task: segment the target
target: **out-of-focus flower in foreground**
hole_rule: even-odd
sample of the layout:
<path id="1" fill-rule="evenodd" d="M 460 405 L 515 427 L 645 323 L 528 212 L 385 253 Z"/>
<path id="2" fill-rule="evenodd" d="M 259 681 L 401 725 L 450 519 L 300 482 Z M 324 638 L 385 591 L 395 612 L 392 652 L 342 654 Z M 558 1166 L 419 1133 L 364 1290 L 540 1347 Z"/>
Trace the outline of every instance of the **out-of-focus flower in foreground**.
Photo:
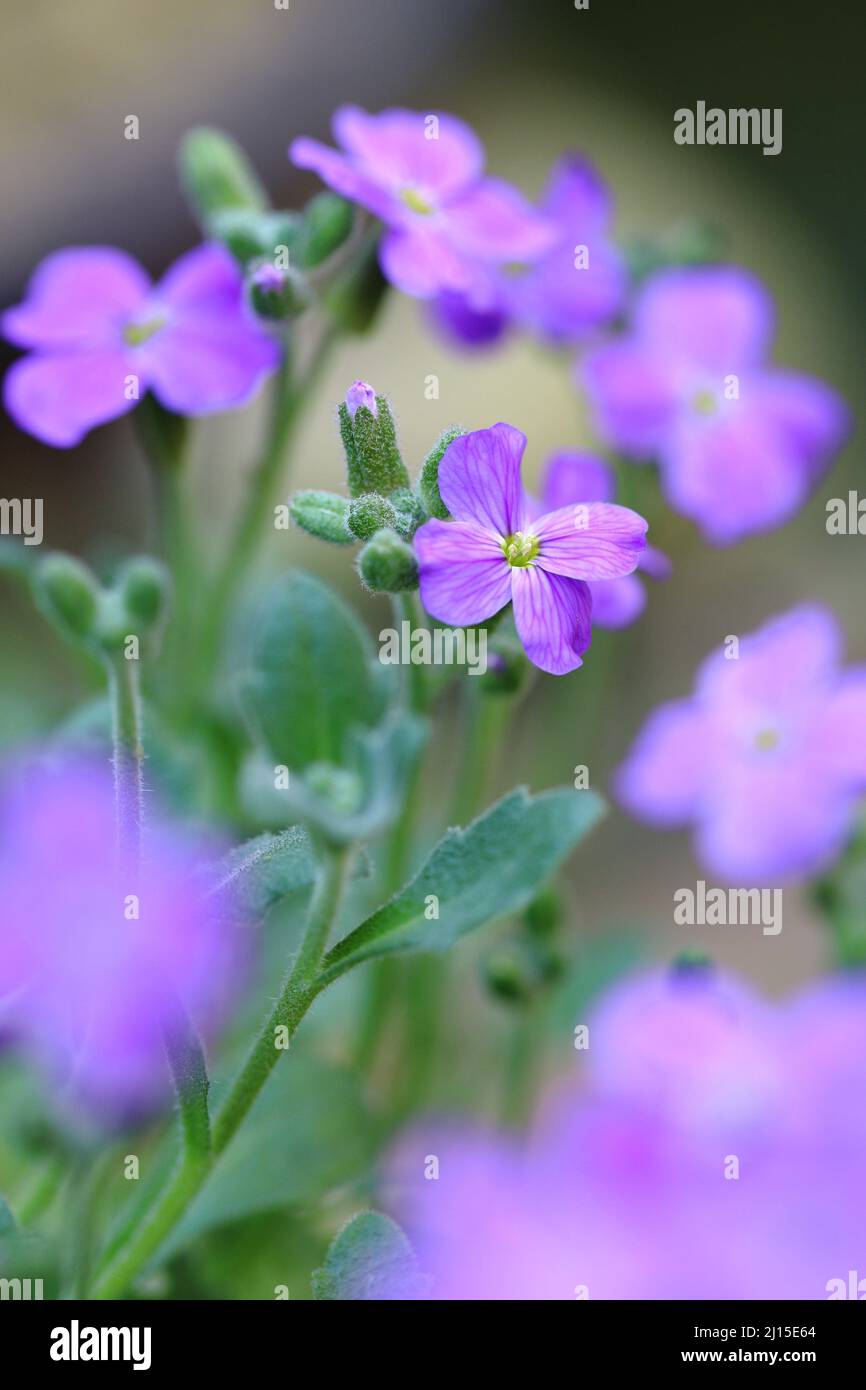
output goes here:
<path id="1" fill-rule="evenodd" d="M 772 620 L 754 634 L 728 642 L 702 664 L 692 696 L 662 706 L 651 715 L 617 776 L 618 797 L 633 814 L 658 826 L 695 826 L 697 855 L 709 868 L 736 882 L 782 878 L 815 872 L 838 855 L 852 827 L 857 800 L 866 792 L 866 666 L 841 670 L 842 636 L 833 614 L 818 606 L 802 606 Z"/>
<path id="2" fill-rule="evenodd" d="M 4 905 L 0 935 L 0 1026 L 5 1040 L 34 1059 L 47 1074 L 62 1104 L 82 1103 L 100 1115 L 123 1117 L 163 1098 L 168 1084 L 163 1039 L 181 1002 L 200 1027 L 213 1027 L 226 1002 L 229 984 L 238 963 L 227 927 L 205 908 L 189 848 L 176 830 L 149 821 L 139 873 L 115 866 L 114 790 L 109 775 L 87 763 L 56 771 L 29 764 L 8 776 L 0 796 L 0 899 Z"/>
<path id="3" fill-rule="evenodd" d="M 465 123 L 447 114 L 424 114 L 396 108 L 373 115 L 351 105 L 336 111 L 332 126 L 341 151 L 305 137 L 293 141 L 289 157 L 300 167 L 314 170 L 334 191 L 366 208 L 385 223 L 387 230 L 381 242 L 380 259 L 384 274 L 398 290 L 426 299 L 446 290 L 468 293 L 484 283 L 493 266 L 534 259 L 551 245 L 554 233 L 546 221 L 509 183 L 483 175 L 484 153 L 477 136 Z"/>
<path id="4" fill-rule="evenodd" d="M 155 287 L 135 259 L 114 248 L 93 246 L 61 250 L 44 259 L 31 279 L 26 300 L 2 315 L 2 332 L 13 344 L 31 351 L 11 367 L 3 383 L 6 409 L 20 427 L 55 447 L 74 447 L 91 428 L 129 412 L 149 389 L 166 408 L 182 415 L 199 416 L 245 405 L 278 362 L 279 345 L 258 326 L 245 306 L 242 275 L 232 256 L 222 246 L 207 244 L 181 257 Z"/>
<path id="5" fill-rule="evenodd" d="M 502 424 L 461 436 L 450 443 L 438 467 L 439 494 L 454 520 L 429 519 L 415 534 L 421 597 L 427 611 L 441 622 L 457 626 L 482 623 L 512 601 L 516 629 L 532 663 L 552 674 L 562 674 L 579 666 L 591 639 L 592 600 L 587 581 L 611 579 L 633 572 L 645 547 L 646 521 L 630 509 L 599 502 L 565 506 L 534 518 L 519 475 L 527 438 L 511 425 Z"/>
<path id="6" fill-rule="evenodd" d="M 588 1023 L 588 1088 L 561 1093 L 549 1102 L 532 1137 L 524 1143 L 455 1126 L 411 1135 L 401 1143 L 392 1169 L 390 1204 L 414 1242 L 422 1270 L 433 1278 L 431 1297 L 438 1300 L 709 1299 L 825 1299 L 861 1265 L 866 1229 L 862 1182 L 866 1134 L 861 1108 L 850 1103 L 866 1083 L 866 983 L 857 979 L 828 981 L 776 1007 L 711 967 L 696 966 L 635 978 L 616 987 Z"/>
<path id="7" fill-rule="evenodd" d="M 840 397 L 822 382 L 766 364 L 773 330 L 772 303 L 757 278 L 735 267 L 665 269 L 649 279 L 637 300 L 630 333 L 590 354 L 580 372 L 594 403 L 598 426 L 606 443 L 636 457 L 658 459 L 665 493 L 672 507 L 697 522 L 708 541 L 722 545 L 782 524 L 796 512 L 843 443 L 849 427 L 848 413 Z"/>
<path id="8" fill-rule="evenodd" d="M 596 456 L 572 451 L 561 451 L 548 459 L 542 478 L 542 497 L 540 503 L 530 498 L 531 509 L 539 515 L 573 504 L 593 502 L 612 503 L 616 493 L 615 475 L 609 465 Z M 640 554 L 636 572 L 613 579 L 590 582 L 589 587 L 592 597 L 592 623 L 601 627 L 618 629 L 629 625 L 640 616 L 646 604 L 646 591 L 638 576 L 639 571 L 656 580 L 667 579 L 671 572 L 670 561 L 660 550 L 647 546 Z"/>

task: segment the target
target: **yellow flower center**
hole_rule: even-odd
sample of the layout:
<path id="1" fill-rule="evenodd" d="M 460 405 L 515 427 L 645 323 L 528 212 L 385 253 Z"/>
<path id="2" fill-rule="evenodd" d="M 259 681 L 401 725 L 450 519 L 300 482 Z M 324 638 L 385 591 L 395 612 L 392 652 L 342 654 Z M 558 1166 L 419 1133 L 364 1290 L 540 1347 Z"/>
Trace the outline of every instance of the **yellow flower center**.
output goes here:
<path id="1" fill-rule="evenodd" d="M 539 542 L 537 537 L 530 533 L 517 532 L 503 539 L 502 548 L 504 555 L 510 566 L 515 567 L 527 567 L 533 562 L 539 552 Z"/>
<path id="2" fill-rule="evenodd" d="M 151 338 L 164 327 L 166 321 L 165 317 L 157 317 L 142 323 L 134 323 L 126 325 L 123 330 L 123 338 L 125 343 L 130 346 L 139 346 Z"/>
<path id="3" fill-rule="evenodd" d="M 718 410 L 718 402 L 714 393 L 707 389 L 700 389 L 694 395 L 692 401 L 693 408 L 698 414 L 705 415 L 712 415 Z"/>
<path id="4" fill-rule="evenodd" d="M 754 747 L 760 751 L 770 751 L 776 748 L 779 744 L 780 740 L 780 736 L 777 730 L 770 727 L 767 727 L 759 731 L 754 738 Z"/>
<path id="5" fill-rule="evenodd" d="M 399 194 L 400 200 L 413 212 L 423 215 L 431 215 L 435 210 L 434 205 L 425 198 L 414 188 L 407 186 L 402 189 Z"/>

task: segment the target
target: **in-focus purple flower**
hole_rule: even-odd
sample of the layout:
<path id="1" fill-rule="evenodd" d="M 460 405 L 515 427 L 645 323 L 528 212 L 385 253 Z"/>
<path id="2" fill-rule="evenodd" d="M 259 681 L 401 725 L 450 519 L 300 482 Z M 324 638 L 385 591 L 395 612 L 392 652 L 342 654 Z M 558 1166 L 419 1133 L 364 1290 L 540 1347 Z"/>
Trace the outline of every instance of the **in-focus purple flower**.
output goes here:
<path id="1" fill-rule="evenodd" d="M 26 300 L 2 315 L 2 331 L 9 340 L 31 352 L 11 366 L 4 383 L 4 402 L 9 413 L 20 427 L 55 447 L 72 447 L 93 427 L 127 413 L 149 389 L 169 409 L 181 415 L 198 416 L 245 405 L 277 363 L 280 347 L 256 324 L 244 305 L 242 274 L 231 255 L 219 245 L 205 245 L 181 257 L 155 287 L 133 257 L 109 247 L 81 247 L 55 252 L 42 262 L 31 279 Z"/>
<path id="2" fill-rule="evenodd" d="M 121 1118 L 162 1099 L 168 1090 L 162 1031 L 181 1002 L 200 1028 L 211 1029 L 223 1010 L 238 960 L 226 925 L 206 909 L 200 881 L 195 880 L 191 845 L 176 831 L 149 818 L 141 870 L 135 877 L 115 864 L 114 794 L 110 777 L 100 767 L 79 763 L 59 771 L 27 766 L 8 776 L 0 794 L 0 899 L 3 903 L 3 924 L 0 930 L 0 1023 L 4 1036 L 43 1067 L 60 1099 L 70 1107 L 81 1102 L 101 1116 Z"/>
<path id="3" fill-rule="evenodd" d="M 616 492 L 615 475 L 609 465 L 594 455 L 564 450 L 548 459 L 542 478 L 542 496 L 540 502 L 530 498 L 532 514 L 541 515 L 573 504 L 591 502 L 613 503 Z M 640 616 L 646 604 L 646 590 L 635 572 L 618 578 L 591 582 L 589 586 L 592 597 L 592 625 L 616 629 L 628 626 Z M 655 579 L 667 579 L 671 572 L 671 566 L 667 557 L 655 548 L 647 546 L 640 555 L 636 569 Z"/>
<path id="4" fill-rule="evenodd" d="M 665 494 L 673 507 L 698 523 L 708 540 L 721 545 L 782 524 L 798 510 L 844 440 L 849 427 L 848 412 L 838 394 L 817 380 L 773 367 L 766 362 L 774 326 L 770 297 L 756 278 L 736 267 L 668 269 L 649 279 L 635 306 L 630 334 L 592 353 L 581 372 L 594 403 L 599 430 L 607 443 L 635 457 L 658 459 Z"/>
<path id="5" fill-rule="evenodd" d="M 356 380 L 348 390 L 346 396 L 346 403 L 350 416 L 354 418 L 356 411 L 361 407 L 368 409 L 375 417 L 378 412 L 375 389 L 367 383 L 361 380 Z"/>
<path id="6" fill-rule="evenodd" d="M 532 663 L 552 674 L 563 674 L 581 665 L 582 654 L 590 644 L 592 599 L 587 581 L 613 578 L 633 572 L 645 547 L 646 521 L 630 509 L 598 502 L 566 506 L 534 518 L 519 475 L 527 438 L 512 426 L 502 423 L 454 439 L 443 456 L 438 473 L 439 493 L 454 520 L 429 519 L 415 534 L 422 602 L 429 613 L 443 623 L 458 626 L 482 623 L 512 601 L 516 629 Z"/>
<path id="7" fill-rule="evenodd" d="M 581 1095 L 571 1087 L 549 1101 L 532 1136 L 521 1144 L 493 1133 L 443 1126 L 404 1137 L 392 1166 L 390 1207 L 408 1230 L 435 1300 L 712 1299 L 825 1299 L 861 1265 L 866 1229 L 862 1184 L 866 1140 L 861 1109 L 850 1102 L 866 1082 L 866 984 L 861 980 L 830 980 L 781 1005 L 767 1004 L 736 980 L 710 968 L 649 974 L 623 983 L 606 998 L 589 1022 L 588 1086 Z M 429 1155 L 438 1158 L 437 1181 L 429 1181 Z"/>
<path id="8" fill-rule="evenodd" d="M 866 666 L 840 670 L 842 638 L 834 615 L 819 606 L 801 606 L 767 623 L 763 628 L 739 641 L 738 654 L 731 644 L 710 656 L 700 669 L 693 696 L 661 706 L 649 718 L 617 777 L 617 796 L 630 812 L 658 826 L 695 826 L 697 856 L 712 870 L 734 882 L 775 880 L 812 873 L 836 858 L 852 828 L 857 801 L 866 791 Z"/>
<path id="9" fill-rule="evenodd" d="M 379 247 L 383 274 L 407 295 L 429 298 L 444 290 L 468 292 L 497 265 L 534 259 L 551 244 L 551 228 L 510 184 L 483 175 L 484 151 L 474 132 L 461 120 L 446 114 L 427 115 L 397 108 L 372 115 L 352 105 L 337 110 L 332 124 L 339 151 L 307 137 L 294 140 L 289 156 L 298 167 L 315 170 L 328 186 L 377 215 L 388 227 Z"/>

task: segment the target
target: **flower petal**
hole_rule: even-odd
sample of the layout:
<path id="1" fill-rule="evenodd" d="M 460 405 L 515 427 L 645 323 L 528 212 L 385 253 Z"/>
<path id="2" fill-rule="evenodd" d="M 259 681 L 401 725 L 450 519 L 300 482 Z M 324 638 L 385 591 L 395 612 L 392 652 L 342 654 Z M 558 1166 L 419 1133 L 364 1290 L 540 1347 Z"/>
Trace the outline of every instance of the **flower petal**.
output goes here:
<path id="1" fill-rule="evenodd" d="M 241 311 L 220 318 L 195 317 L 167 328 L 138 349 L 137 357 L 145 366 L 151 385 L 162 403 L 179 414 L 198 416 L 242 406 L 254 397 L 266 376 L 276 368 L 279 360 L 279 345 L 255 327 Z"/>
<path id="2" fill-rule="evenodd" d="M 671 363 L 626 341 L 608 345 L 589 355 L 579 370 L 579 375 L 593 402 L 596 428 L 607 442 L 632 455 L 647 457 L 656 452 L 669 433 L 676 419 L 680 400 L 678 376 Z"/>
<path id="3" fill-rule="evenodd" d="M 520 474 L 521 462 L 527 440 L 520 431 L 505 423 L 499 423 L 493 427 L 469 433 L 452 441 L 440 462 L 438 480 L 440 494 L 449 511 L 458 521 L 473 521 L 495 533 L 499 537 L 506 537 L 522 529 L 526 513 Z"/>
<path id="4" fill-rule="evenodd" d="M 591 454 L 574 451 L 562 451 L 550 457 L 545 468 L 542 484 L 542 497 L 545 511 L 552 512 L 573 503 L 586 502 L 613 502 L 616 490 L 616 482 L 613 470 L 605 461 Z"/>
<path id="5" fill-rule="evenodd" d="M 510 185 L 498 179 L 486 179 L 464 196 L 446 208 L 446 223 L 449 235 L 462 252 L 483 262 L 502 263 L 512 261 L 533 260 L 552 248 L 556 241 L 556 229 Z"/>
<path id="6" fill-rule="evenodd" d="M 590 646 L 592 601 L 588 586 L 581 582 L 544 571 L 534 565 L 511 569 L 513 608 L 516 627 L 529 659 L 539 668 L 551 674 L 562 675 L 582 665 L 582 654 Z"/>
<path id="7" fill-rule="evenodd" d="M 473 280 L 473 269 L 470 263 L 456 253 L 441 230 L 432 226 L 428 228 L 393 229 L 385 233 L 380 242 L 379 257 L 382 270 L 389 282 L 404 293 L 421 298 L 430 298 L 445 290 L 464 292 L 470 288 Z"/>
<path id="8" fill-rule="evenodd" d="M 638 618 L 646 605 L 646 590 L 635 574 L 614 579 L 594 582 L 589 585 L 592 596 L 592 620 L 594 625 L 611 629 L 620 629 L 629 625 Z"/>
<path id="9" fill-rule="evenodd" d="M 559 159 L 552 171 L 542 202 L 543 211 L 559 224 L 568 229 L 569 241 L 583 240 L 583 233 L 603 227 L 610 220 L 612 213 L 612 200 L 609 188 L 590 161 L 580 154 L 568 153 Z"/>
<path id="10" fill-rule="evenodd" d="M 395 212 L 393 199 L 390 194 L 371 178 L 359 169 L 354 162 L 343 154 L 315 139 L 302 137 L 293 141 L 289 149 L 289 158 L 297 167 L 314 171 L 327 186 L 342 196 L 368 209 L 378 216 L 387 218 Z"/>
<path id="11" fill-rule="evenodd" d="M 819 726 L 816 735 L 818 759 L 842 781 L 861 790 L 866 786 L 866 667 L 847 669 L 823 706 Z"/>
<path id="12" fill-rule="evenodd" d="M 548 513 L 532 524 L 532 530 L 541 542 L 536 564 L 545 570 L 576 579 L 595 580 L 611 579 L 631 573 L 636 567 L 645 546 L 646 520 L 630 509 L 612 504 L 595 502 L 571 504 Z"/>
<path id="13" fill-rule="evenodd" d="M 773 303 L 760 281 L 748 272 L 733 266 L 676 268 L 659 272 L 647 282 L 635 310 L 636 338 L 657 356 L 669 355 L 700 368 L 713 368 L 725 374 L 760 363 L 768 353 L 774 326 Z"/>
<path id="14" fill-rule="evenodd" d="M 7 373 L 4 383 L 4 403 L 9 414 L 21 428 L 54 447 L 67 448 L 78 444 L 90 429 L 126 413 L 137 404 L 137 399 L 126 399 L 127 376 L 137 372 L 129 354 L 120 349 L 96 348 L 90 351 L 31 355 L 14 363 Z M 142 379 L 139 390 L 142 395 L 148 383 Z"/>
<path id="15" fill-rule="evenodd" d="M 817 481 L 837 451 L 843 446 L 851 428 L 851 415 L 841 396 L 823 382 L 793 372 L 773 371 L 763 375 L 754 385 L 753 394 L 756 412 L 771 422 L 793 455 L 797 456 L 808 474 L 810 483 Z"/>
<path id="16" fill-rule="evenodd" d="M 699 703 L 688 699 L 666 704 L 654 711 L 647 720 L 615 778 L 615 792 L 620 803 L 634 815 L 653 824 L 665 826 L 683 825 L 696 815 L 703 801 L 712 764 L 713 750 L 717 742 L 713 721 Z"/>
<path id="17" fill-rule="evenodd" d="M 437 203 L 446 200 L 473 183 L 480 177 L 484 162 L 483 146 L 472 129 L 456 117 L 443 113 L 425 114 L 402 109 L 391 109 L 372 115 L 355 106 L 344 106 L 336 112 L 333 122 L 335 138 L 354 157 L 361 172 L 370 180 L 396 193 L 405 188 L 433 197 Z"/>
<path id="18" fill-rule="evenodd" d="M 181 256 L 164 275 L 154 291 L 154 299 L 169 308 L 175 317 L 187 319 L 194 315 L 221 315 L 227 312 L 236 313 L 242 301 L 243 289 L 242 275 L 236 261 L 224 246 L 213 243 L 206 243 Z"/>
<path id="19" fill-rule="evenodd" d="M 59 251 L 47 257 L 39 266 L 30 281 L 25 302 L 5 312 L 2 318 L 2 332 L 9 340 L 23 347 L 58 347 L 67 345 L 116 342 L 123 324 L 133 318 L 150 291 L 150 282 L 144 271 L 132 257 L 110 247 L 90 246 Z"/>
<path id="20" fill-rule="evenodd" d="M 427 612 L 441 622 L 457 626 L 480 623 L 491 617 L 508 603 L 511 597 L 510 569 L 495 535 L 472 522 L 448 522 L 432 518 L 416 531 L 414 542 L 419 564 L 419 579 L 421 600 Z"/>

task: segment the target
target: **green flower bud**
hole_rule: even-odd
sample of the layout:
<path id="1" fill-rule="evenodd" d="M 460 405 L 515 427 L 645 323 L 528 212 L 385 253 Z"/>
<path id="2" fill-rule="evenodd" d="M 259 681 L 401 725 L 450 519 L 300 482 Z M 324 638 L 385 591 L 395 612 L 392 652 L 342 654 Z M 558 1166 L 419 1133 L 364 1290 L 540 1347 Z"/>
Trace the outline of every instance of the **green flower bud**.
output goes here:
<path id="1" fill-rule="evenodd" d="M 523 920 L 529 932 L 538 939 L 549 939 L 554 935 L 562 917 L 562 905 L 559 893 L 551 885 L 540 891 L 525 910 Z"/>
<path id="2" fill-rule="evenodd" d="M 36 568 L 33 580 L 34 597 L 40 609 L 66 636 L 78 641 L 85 641 L 93 635 L 100 596 L 99 587 L 95 577 L 87 566 L 71 555 L 56 553 L 43 557 Z"/>
<path id="3" fill-rule="evenodd" d="M 450 514 L 441 497 L 438 484 L 438 473 L 441 460 L 450 444 L 457 438 L 466 433 L 462 428 L 451 427 L 442 434 L 422 465 L 418 488 L 420 496 L 430 516 L 445 520 L 449 519 Z"/>
<path id="4" fill-rule="evenodd" d="M 199 127 L 188 132 L 181 142 L 179 157 L 181 182 L 193 213 L 205 229 L 210 232 L 212 217 L 230 207 L 265 212 L 268 208 L 268 197 L 244 151 L 232 138 L 213 128 Z"/>
<path id="5" fill-rule="evenodd" d="M 349 490 L 353 498 L 372 492 L 387 496 L 397 489 L 409 488 L 409 478 L 397 444 L 396 429 L 389 405 L 385 397 L 376 395 L 368 383 L 356 381 L 347 394 L 345 402 L 339 407 L 340 432 L 346 455 Z"/>
<path id="6" fill-rule="evenodd" d="M 304 267 L 311 268 L 322 264 L 346 241 L 352 230 L 355 214 L 353 205 L 333 192 L 323 192 L 312 199 L 305 207 L 301 224 L 298 249 L 299 260 Z"/>
<path id="7" fill-rule="evenodd" d="M 415 492 L 408 488 L 396 489 L 391 495 L 390 502 L 395 510 L 396 520 L 393 524 L 395 528 L 404 539 L 411 540 L 418 528 L 428 519 L 425 507 Z"/>
<path id="8" fill-rule="evenodd" d="M 302 275 L 293 269 L 284 270 L 276 267 L 272 262 L 263 261 L 251 271 L 247 281 L 247 291 L 251 308 L 258 317 L 269 322 L 285 322 L 300 316 L 311 304 L 313 297 L 311 289 Z"/>
<path id="9" fill-rule="evenodd" d="M 121 600 L 129 619 L 128 627 L 131 631 L 141 634 L 152 628 L 161 618 L 166 611 L 171 586 L 168 571 L 159 561 L 145 556 L 132 559 L 124 568 L 119 577 L 117 586 Z"/>
<path id="10" fill-rule="evenodd" d="M 352 815 L 360 808 L 363 797 L 363 785 L 358 775 L 354 772 L 326 762 L 318 762 L 310 765 L 305 771 L 304 782 L 308 790 L 318 799 L 326 802 L 330 809 L 342 815 Z"/>
<path id="11" fill-rule="evenodd" d="M 530 999 L 534 991 L 535 981 L 532 971 L 527 968 L 527 963 L 518 952 L 503 948 L 488 958 L 483 967 L 483 977 L 488 990 L 499 999 L 508 1003 L 523 1003 Z"/>
<path id="12" fill-rule="evenodd" d="M 289 511 L 292 518 L 301 529 L 320 539 L 338 544 L 352 544 L 355 538 L 348 528 L 350 504 L 346 498 L 325 491 L 309 490 L 296 493 L 289 501 Z"/>
<path id="13" fill-rule="evenodd" d="M 271 212 L 261 213 L 245 208 L 229 208 L 216 213 L 210 220 L 210 234 L 224 244 L 243 268 L 259 257 L 279 265 L 278 257 L 288 252 L 293 262 L 298 260 L 297 245 L 300 226 L 300 215 L 289 212 Z"/>
<path id="14" fill-rule="evenodd" d="M 350 502 L 348 525 L 354 536 L 361 540 L 368 540 L 378 531 L 386 528 L 395 529 L 397 520 L 397 513 L 391 502 L 377 494 L 366 494 Z"/>
<path id="15" fill-rule="evenodd" d="M 418 588 L 418 563 L 413 549 L 392 530 L 385 529 L 376 533 L 365 545 L 358 558 L 358 569 L 363 585 L 374 592 L 398 592 Z"/>

